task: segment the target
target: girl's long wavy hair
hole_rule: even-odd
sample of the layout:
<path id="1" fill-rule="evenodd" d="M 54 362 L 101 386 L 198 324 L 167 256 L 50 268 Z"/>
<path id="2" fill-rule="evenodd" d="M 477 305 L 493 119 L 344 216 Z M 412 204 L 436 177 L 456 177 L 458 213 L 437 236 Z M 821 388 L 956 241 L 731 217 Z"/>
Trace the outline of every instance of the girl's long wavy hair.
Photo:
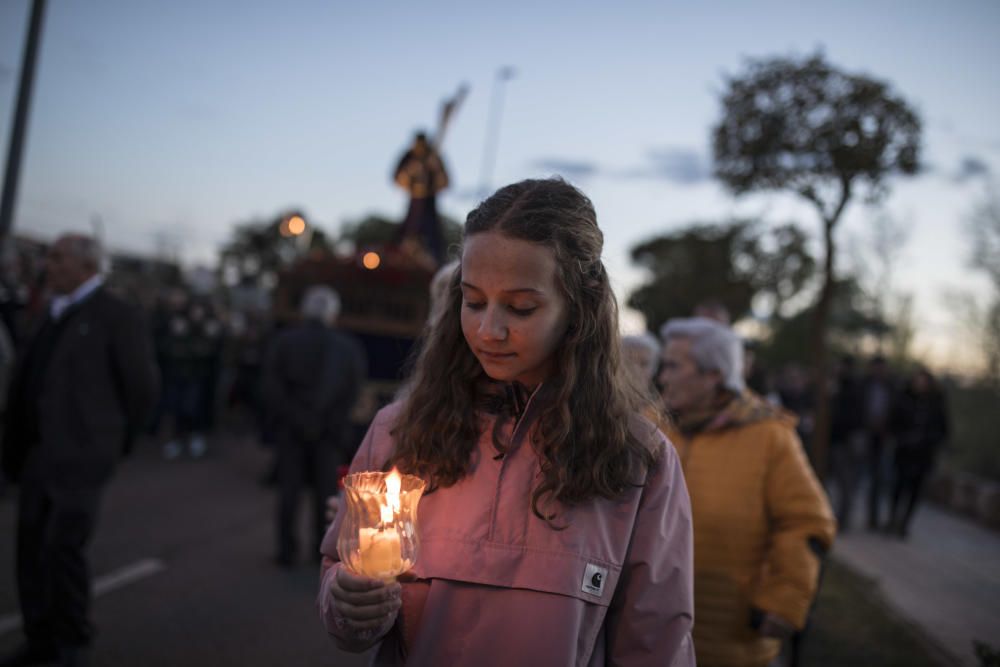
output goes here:
<path id="1" fill-rule="evenodd" d="M 652 409 L 649 401 L 623 366 L 618 328 L 618 309 L 601 256 L 603 240 L 592 204 L 583 193 L 560 179 L 525 180 L 502 188 L 469 213 L 464 228 L 464 238 L 488 231 L 549 247 L 555 255 L 558 283 L 568 304 L 567 333 L 556 349 L 552 376 L 545 381 L 546 402 L 532 433 L 532 443 L 541 461 L 541 480 L 533 490 L 532 511 L 551 524 L 556 511 L 541 512 L 541 502 L 554 500 L 570 505 L 596 497 L 617 498 L 630 486 L 639 485 L 649 467 L 656 463 L 657 451 L 630 435 L 629 424 L 634 414 Z M 461 325 L 461 266 L 451 278 L 445 304 L 428 327 L 401 412 L 393 428 L 396 448 L 391 464 L 427 480 L 430 488 L 451 486 L 469 473 L 483 424 L 478 402 L 488 378 L 463 337 Z"/>

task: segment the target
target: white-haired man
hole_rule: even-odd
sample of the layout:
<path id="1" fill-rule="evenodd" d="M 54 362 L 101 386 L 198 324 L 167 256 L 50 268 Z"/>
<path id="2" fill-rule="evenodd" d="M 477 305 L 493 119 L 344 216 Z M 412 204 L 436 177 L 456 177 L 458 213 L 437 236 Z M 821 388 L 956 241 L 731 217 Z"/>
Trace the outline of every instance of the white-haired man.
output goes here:
<path id="1" fill-rule="evenodd" d="M 337 492 L 337 467 L 350 461 L 354 444 L 346 441 L 350 413 L 366 375 L 367 366 L 364 349 L 352 336 L 332 329 L 340 310 L 340 300 L 336 292 L 326 286 L 313 286 L 306 291 L 300 306 L 302 322 L 280 333 L 270 348 L 264 370 L 264 394 L 266 405 L 274 421 L 277 452 L 278 503 L 276 563 L 282 567 L 292 567 L 298 550 L 296 537 L 297 511 L 301 491 L 311 476 L 313 484 L 313 518 L 311 536 L 314 558 L 319 559 L 319 547 L 326 529 L 326 499 Z"/>
<path id="2" fill-rule="evenodd" d="M 155 401 L 159 381 L 149 332 L 139 312 L 104 289 L 99 244 L 83 235 L 64 235 L 49 248 L 46 265 L 47 282 L 53 293 L 47 316 L 20 359 L 10 394 L 3 444 L 4 474 L 21 483 L 18 501 L 17 579 L 26 643 L 0 661 L 0 665 L 30 665 L 59 661 L 60 665 L 85 665 L 93 632 L 88 619 L 90 583 L 85 551 L 97 523 L 100 498 L 119 458 L 129 450 L 132 437 L 143 427 Z"/>
<path id="3" fill-rule="evenodd" d="M 695 547 L 695 626 L 693 634 L 700 667 L 762 667 L 770 663 L 780 650 L 780 640 L 803 628 L 817 586 L 821 555 L 831 546 L 836 526 L 826 497 L 807 461 L 794 427 L 794 417 L 745 389 L 743 375 L 743 342 L 729 327 L 705 318 L 670 320 L 661 331 L 664 343 L 660 376 L 664 401 L 674 420 L 665 431 L 680 455 L 692 504 Z"/>

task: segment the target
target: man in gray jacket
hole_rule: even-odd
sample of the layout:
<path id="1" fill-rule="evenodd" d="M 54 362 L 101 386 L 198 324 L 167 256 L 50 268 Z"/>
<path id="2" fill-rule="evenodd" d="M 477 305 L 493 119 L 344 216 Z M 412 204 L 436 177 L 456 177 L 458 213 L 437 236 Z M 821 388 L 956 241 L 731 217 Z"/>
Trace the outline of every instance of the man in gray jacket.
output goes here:
<path id="1" fill-rule="evenodd" d="M 130 449 L 133 436 L 143 426 L 158 392 L 158 376 L 148 331 L 139 312 L 107 291 L 103 285 L 99 245 L 90 237 L 66 234 L 51 246 L 46 262 L 47 280 L 53 294 L 47 314 L 18 363 L 9 395 L 2 454 L 3 473 L 18 484 L 17 581 L 26 643 L 0 661 L 2 666 L 42 664 L 58 660 L 60 665 L 85 665 L 93 632 L 88 619 L 91 586 L 85 551 L 96 527 L 101 496 L 119 458 Z"/>

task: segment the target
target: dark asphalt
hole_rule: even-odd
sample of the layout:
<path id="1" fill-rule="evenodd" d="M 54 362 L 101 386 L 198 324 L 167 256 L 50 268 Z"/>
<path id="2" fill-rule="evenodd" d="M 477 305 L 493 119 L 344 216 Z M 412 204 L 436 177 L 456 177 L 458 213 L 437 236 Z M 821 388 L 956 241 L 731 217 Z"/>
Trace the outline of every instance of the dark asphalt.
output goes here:
<path id="1" fill-rule="evenodd" d="M 310 559 L 289 572 L 272 566 L 274 493 L 257 482 L 268 461 L 268 454 L 251 439 L 229 436 L 215 440 L 205 460 L 164 462 L 152 440 L 141 444 L 137 452 L 120 467 L 105 496 L 100 526 L 90 549 L 92 567 L 96 578 L 113 573 L 145 559 L 160 559 L 165 569 L 100 596 L 94 601 L 93 618 L 99 632 L 92 655 L 94 667 L 239 666 L 243 667 L 332 665 L 346 667 L 367 664 L 367 657 L 340 653 L 328 638 L 315 610 L 318 568 Z M 3 620 L 17 612 L 14 572 L 15 501 L 9 489 L 0 506 L 0 654 L 12 648 L 20 641 L 20 631 L 3 632 Z"/>

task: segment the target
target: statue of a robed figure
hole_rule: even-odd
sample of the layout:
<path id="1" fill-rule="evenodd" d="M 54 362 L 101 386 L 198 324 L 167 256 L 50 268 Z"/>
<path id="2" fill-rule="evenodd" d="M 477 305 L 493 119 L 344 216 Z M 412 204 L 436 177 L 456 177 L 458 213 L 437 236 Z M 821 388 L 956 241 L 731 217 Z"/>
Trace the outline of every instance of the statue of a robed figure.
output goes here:
<path id="1" fill-rule="evenodd" d="M 395 244 L 405 251 L 438 265 L 444 264 L 446 251 L 443 231 L 437 210 L 437 195 L 449 186 L 449 177 L 440 150 L 448 124 L 467 93 L 467 88 L 463 85 L 453 97 L 443 102 L 437 131 L 433 137 L 429 137 L 423 132 L 417 132 L 412 144 L 399 160 L 394 173 L 394 181 L 410 195 L 407 213 L 398 230 Z"/>

